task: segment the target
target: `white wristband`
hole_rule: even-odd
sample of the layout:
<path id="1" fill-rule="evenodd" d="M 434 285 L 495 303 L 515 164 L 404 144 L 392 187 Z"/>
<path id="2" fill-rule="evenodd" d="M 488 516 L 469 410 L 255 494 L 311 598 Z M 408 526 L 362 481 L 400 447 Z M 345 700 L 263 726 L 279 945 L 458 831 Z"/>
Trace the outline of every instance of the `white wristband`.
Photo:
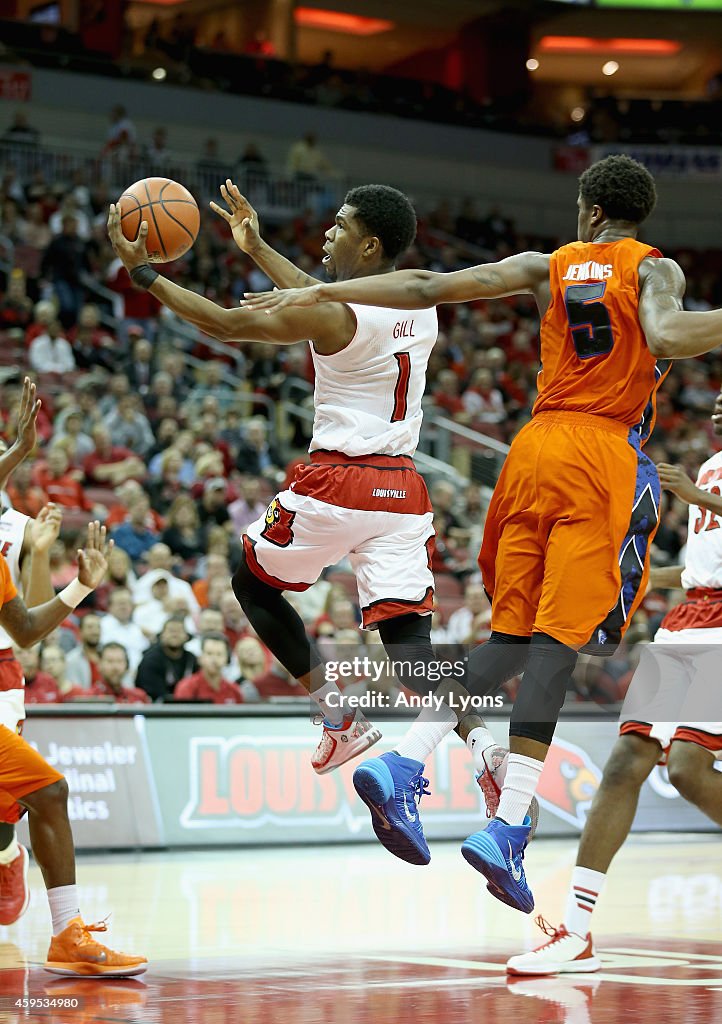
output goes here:
<path id="1" fill-rule="evenodd" d="M 77 577 L 69 584 L 57 595 L 62 602 L 72 609 L 76 608 L 94 589 L 82 584 Z"/>

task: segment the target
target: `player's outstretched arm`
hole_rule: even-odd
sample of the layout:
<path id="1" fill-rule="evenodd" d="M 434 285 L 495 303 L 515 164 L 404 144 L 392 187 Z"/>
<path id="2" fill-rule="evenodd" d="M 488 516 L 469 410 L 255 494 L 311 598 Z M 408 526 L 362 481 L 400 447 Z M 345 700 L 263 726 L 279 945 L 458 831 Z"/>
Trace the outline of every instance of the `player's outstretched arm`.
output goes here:
<path id="1" fill-rule="evenodd" d="M 228 179 L 220 188 L 221 196 L 228 210 L 212 201 L 210 205 L 214 212 L 224 219 L 231 229 L 234 240 L 240 249 L 252 258 L 262 271 L 280 288 L 300 288 L 310 286 L 317 283 L 317 279 L 305 273 L 265 242 L 261 237 L 257 212 L 232 181 Z"/>
<path id="2" fill-rule="evenodd" d="M 0 456 L 0 489 L 5 487 L 11 474 L 35 447 L 37 440 L 37 416 L 41 406 L 41 401 L 36 398 L 36 385 L 26 376 L 23 385 L 17 427 L 17 438 L 11 447 Z"/>
<path id="3" fill-rule="evenodd" d="M 693 358 L 711 351 L 722 344 L 722 310 L 699 311 L 687 311 L 682 308 L 685 289 L 684 273 L 675 261 L 668 259 L 650 259 L 644 261 L 640 270 L 642 284 L 639 305 L 639 317 L 649 348 L 653 355 L 663 358 Z"/>
<path id="4" fill-rule="evenodd" d="M 78 576 L 57 597 L 30 610 L 17 595 L 0 607 L 0 624 L 20 647 L 27 647 L 37 643 L 58 627 L 75 607 L 102 582 L 107 568 L 107 556 L 114 543 L 106 540 L 106 530 L 97 521 L 89 524 L 86 547 L 78 551 Z M 3 565 L 2 579 L 6 586 L 10 584 L 9 570 Z"/>
<path id="5" fill-rule="evenodd" d="M 682 589 L 681 577 L 684 570 L 684 566 L 651 567 L 649 577 L 649 589 Z"/>
<path id="6" fill-rule="evenodd" d="M 41 509 L 37 517 L 28 523 L 21 553 L 20 567 L 24 598 L 28 608 L 33 608 L 51 600 L 56 595 L 51 581 L 50 550 L 59 535 L 62 522 L 62 509 L 51 502 Z"/>
<path id="7" fill-rule="evenodd" d="M 345 346 L 354 334 L 356 325 L 352 312 L 342 304 L 328 305 L 312 311 L 290 309 L 282 316 L 270 318 L 263 314 L 239 307 L 232 309 L 224 308 L 196 293 L 181 287 L 159 275 L 149 263 L 146 246 L 147 224 L 142 221 L 137 239 L 131 242 L 122 233 L 118 206 L 111 205 L 108 220 L 108 233 L 114 249 L 136 285 L 147 289 L 161 302 L 180 317 L 211 336 L 224 341 L 256 341 L 277 344 L 291 344 L 312 339 L 322 354 L 332 354 Z"/>
<path id="8" fill-rule="evenodd" d="M 253 310 L 275 311 L 291 305 L 306 306 L 327 302 L 356 303 L 402 309 L 430 308 L 439 304 L 498 298 L 509 295 L 535 292 L 548 278 L 549 257 L 543 254 L 530 252 L 516 255 L 497 262 L 450 273 L 439 273 L 422 270 L 406 270 L 340 282 L 316 284 L 312 287 L 281 292 L 249 293 L 240 305 Z"/>

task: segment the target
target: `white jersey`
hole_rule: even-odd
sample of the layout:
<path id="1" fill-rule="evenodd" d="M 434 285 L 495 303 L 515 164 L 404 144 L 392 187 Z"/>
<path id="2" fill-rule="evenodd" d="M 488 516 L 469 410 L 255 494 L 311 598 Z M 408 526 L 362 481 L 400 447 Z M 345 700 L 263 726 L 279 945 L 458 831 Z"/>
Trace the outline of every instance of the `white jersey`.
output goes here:
<path id="1" fill-rule="evenodd" d="M 333 355 L 321 355 L 311 350 L 316 375 L 314 398 L 315 410 L 314 427 L 310 450 L 338 451 L 350 457 L 369 455 L 413 455 L 417 447 L 423 414 L 421 406 L 429 357 L 438 336 L 438 321 L 435 309 L 404 311 L 382 307 L 348 304 L 357 319 L 356 333 L 347 348 Z"/>
<path id="2" fill-rule="evenodd" d="M 12 509 L 6 509 L 0 517 L 0 553 L 5 557 L 13 583 L 22 593 L 22 586 L 20 578 L 20 558 L 25 532 L 29 517 Z M 23 688 L 15 688 L 12 675 L 6 681 L 5 677 L 0 678 L 0 724 L 14 732 L 18 729 L 18 725 L 25 717 Z M 0 650 L 11 648 L 13 641 L 0 626 Z"/>
<path id="3" fill-rule="evenodd" d="M 690 505 L 685 565 L 681 580 L 684 589 L 699 588 L 722 589 L 722 516 L 716 515 L 695 505 Z M 722 493 L 722 452 L 714 455 L 701 466 L 696 482 L 699 489 L 719 495 Z"/>

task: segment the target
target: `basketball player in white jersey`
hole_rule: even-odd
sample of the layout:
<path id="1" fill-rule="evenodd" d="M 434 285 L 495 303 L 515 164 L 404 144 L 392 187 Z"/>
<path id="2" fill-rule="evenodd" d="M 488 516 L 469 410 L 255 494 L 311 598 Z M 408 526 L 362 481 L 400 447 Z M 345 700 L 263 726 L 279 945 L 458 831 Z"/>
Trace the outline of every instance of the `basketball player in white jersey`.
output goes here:
<path id="1" fill-rule="evenodd" d="M 29 608 L 45 603 L 56 595 L 50 579 L 49 551 L 60 532 L 63 512 L 53 504 L 44 507 L 35 520 L 11 508 L 3 508 L 0 517 L 0 552 L 7 562 L 13 583 Z M 24 847 L 16 841 L 14 825 L 0 822 L 0 925 L 11 925 L 26 911 L 29 901 L 29 891 L 27 885 L 28 854 Z M 25 715 L 23 670 L 14 655 L 11 638 L 0 626 L 0 724 L 14 732 L 21 732 Z"/>
<path id="2" fill-rule="evenodd" d="M 713 768 L 716 759 L 722 758 L 722 721 L 689 721 L 702 710 L 710 720 L 719 710 L 719 673 L 722 631 L 722 451 L 701 465 L 695 485 L 681 468 L 666 464 L 658 465 L 661 484 L 689 505 L 688 532 L 684 566 L 651 569 L 650 586 L 685 589 L 687 598 L 665 616 L 651 645 L 645 647 L 623 707 L 619 738 L 606 765 L 582 835 L 563 923 L 555 929 L 540 917 L 536 920 L 550 939 L 532 952 L 514 956 L 508 962 L 508 972 L 517 975 L 545 975 L 594 972 L 601 967 L 593 946 L 590 921 L 611 863 L 631 829 L 642 785 L 658 763 L 667 765 L 669 779 L 682 796 L 722 827 L 722 774 Z M 716 399 L 712 421 L 715 434 L 722 437 L 722 391 Z M 676 708 L 678 721 L 654 720 L 656 710 L 665 718 Z"/>
<path id="3" fill-rule="evenodd" d="M 434 585 L 428 549 L 433 537 L 432 511 L 425 485 L 412 462 L 420 431 L 426 368 L 438 328 L 435 308 L 416 313 L 338 303 L 306 309 L 289 308 L 273 318 L 241 308 L 226 309 L 158 275 L 148 263 L 144 224 L 137 240 L 129 243 L 121 232 L 118 209 L 111 205 L 107 227 L 113 247 L 138 287 L 146 288 L 176 314 L 220 340 L 288 344 L 310 340 L 316 375 L 311 465 L 299 469 L 289 489 L 275 496 L 264 517 L 251 525 L 243 539 L 243 560 L 233 579 L 233 589 L 256 632 L 282 664 L 307 688 L 324 715 L 324 735 L 311 763 L 319 775 L 332 770 L 368 748 L 381 737 L 359 712 L 343 713 L 336 684 L 324 681 L 321 657 L 282 591 L 308 589 L 326 568 L 348 556 L 356 574 L 364 628 L 378 629 L 385 647 L 393 647 L 395 661 L 435 661 L 430 635 Z M 388 186 L 370 185 L 350 190 L 326 235 L 324 266 L 330 278 L 341 280 L 388 273 L 415 238 L 416 216 L 407 196 Z M 266 246 L 265 258 L 253 251 L 252 256 L 273 279 L 288 286 L 314 281 Z M 235 192 L 221 190 L 235 213 Z M 422 791 L 424 782 L 418 774 L 410 783 Z"/>

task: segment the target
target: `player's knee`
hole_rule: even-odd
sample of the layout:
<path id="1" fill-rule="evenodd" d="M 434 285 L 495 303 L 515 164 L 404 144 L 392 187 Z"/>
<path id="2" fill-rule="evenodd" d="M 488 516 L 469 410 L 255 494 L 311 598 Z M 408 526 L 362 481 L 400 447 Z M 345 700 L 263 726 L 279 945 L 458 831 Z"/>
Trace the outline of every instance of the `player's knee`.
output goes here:
<path id="1" fill-rule="evenodd" d="M 655 756 L 651 758 L 649 747 L 654 741 L 631 736 L 625 736 L 618 741 L 604 769 L 601 786 L 605 788 L 626 788 L 630 786 L 640 786 L 648 776 L 660 754 L 660 748 L 655 744 Z"/>
<path id="2" fill-rule="evenodd" d="M 34 792 L 24 797 L 22 802 L 30 811 L 44 816 L 59 812 L 67 813 L 67 806 L 69 794 L 69 789 L 66 779 L 63 777 L 57 781 Z"/>
<path id="3" fill-rule="evenodd" d="M 704 769 L 712 767 L 713 759 L 693 744 L 684 742 L 673 744 L 668 761 L 668 777 L 670 782 L 684 799 L 696 803 L 704 783 Z"/>

